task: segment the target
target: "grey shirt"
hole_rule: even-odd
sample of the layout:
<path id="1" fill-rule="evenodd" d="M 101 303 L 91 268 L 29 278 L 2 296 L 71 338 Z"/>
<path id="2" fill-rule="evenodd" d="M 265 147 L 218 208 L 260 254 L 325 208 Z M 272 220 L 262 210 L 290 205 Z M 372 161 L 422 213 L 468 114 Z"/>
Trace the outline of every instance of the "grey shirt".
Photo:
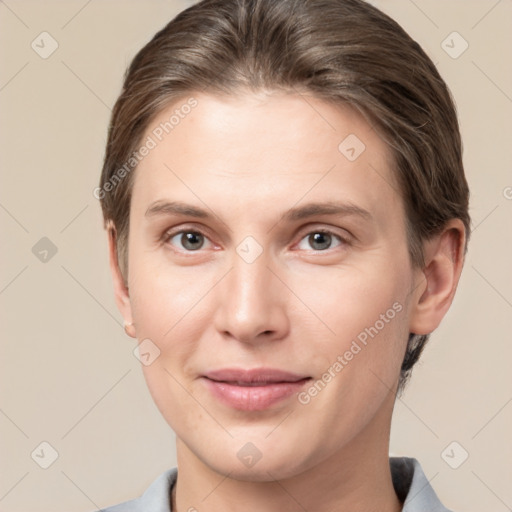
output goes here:
<path id="1" fill-rule="evenodd" d="M 402 512 L 451 512 L 442 505 L 426 477 L 418 461 L 414 458 L 398 457 L 390 457 L 390 464 L 393 483 L 397 495 L 403 503 Z M 143 495 L 138 498 L 104 509 L 103 512 L 172 512 L 170 501 L 171 491 L 176 481 L 177 475 L 177 468 L 172 468 L 161 474 L 148 488 Z"/>

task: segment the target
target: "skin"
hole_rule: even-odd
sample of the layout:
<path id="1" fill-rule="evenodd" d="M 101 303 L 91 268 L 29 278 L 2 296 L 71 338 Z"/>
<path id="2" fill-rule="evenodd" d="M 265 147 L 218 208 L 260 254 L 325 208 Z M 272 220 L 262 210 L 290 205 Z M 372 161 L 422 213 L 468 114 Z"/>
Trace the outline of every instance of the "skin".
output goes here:
<path id="1" fill-rule="evenodd" d="M 408 253 L 403 202 L 398 191 L 388 148 L 366 121 L 346 106 L 333 106 L 311 96 L 273 92 L 242 93 L 228 97 L 193 94 L 199 103 L 143 160 L 136 170 L 130 214 L 127 287 L 117 263 L 114 236 L 110 236 L 110 257 L 117 304 L 134 337 L 153 341 L 161 354 L 143 370 L 152 398 L 176 435 L 179 474 L 176 487 L 176 510 L 223 511 L 399 511 L 401 507 L 392 487 L 388 458 L 390 424 L 399 374 L 409 332 L 428 334 L 437 327 L 453 300 L 463 261 L 464 229 L 461 220 L 450 221 L 440 235 L 425 243 L 425 268 L 412 268 Z M 260 411 L 239 411 L 220 402 L 210 393 L 200 376 L 210 369 L 271 367 L 309 376 L 317 382 L 364 329 L 374 325 L 396 302 L 403 308 L 306 405 L 293 396 Z M 365 209 L 369 217 L 353 214 L 318 214 L 291 222 L 282 216 L 293 207 L 335 201 Z M 146 213 L 161 201 L 180 201 L 206 210 L 211 217 L 199 218 L 184 214 Z M 352 163 L 337 148 L 348 134 L 355 134 L 367 147 Z M 250 264 L 236 250 L 248 235 L 255 239 L 263 252 Z M 248 442 L 256 446 L 262 458 L 249 468 L 236 455 Z M 186 99 L 164 109 L 147 130 L 146 137 Z M 182 231 L 200 233 L 195 251 L 183 244 Z M 332 232 L 320 245 L 310 239 L 320 228 Z"/>

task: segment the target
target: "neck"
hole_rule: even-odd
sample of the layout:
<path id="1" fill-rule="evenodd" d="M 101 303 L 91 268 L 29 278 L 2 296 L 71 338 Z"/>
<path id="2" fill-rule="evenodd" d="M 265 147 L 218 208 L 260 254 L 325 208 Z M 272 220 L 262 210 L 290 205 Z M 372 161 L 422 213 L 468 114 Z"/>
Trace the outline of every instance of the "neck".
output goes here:
<path id="1" fill-rule="evenodd" d="M 178 479 L 175 487 L 176 495 L 172 512 L 202 511 L 215 512 L 234 512 L 243 508 L 244 512 L 302 512 L 307 509 L 322 512 L 335 510 L 357 512 L 398 512 L 403 508 L 393 488 L 389 463 L 389 435 L 391 415 L 389 414 L 383 427 L 382 421 L 373 421 L 352 440 L 327 459 L 306 468 L 303 472 L 286 479 L 270 479 L 266 481 L 253 481 L 237 480 L 216 472 L 204 463 L 177 437 Z"/>

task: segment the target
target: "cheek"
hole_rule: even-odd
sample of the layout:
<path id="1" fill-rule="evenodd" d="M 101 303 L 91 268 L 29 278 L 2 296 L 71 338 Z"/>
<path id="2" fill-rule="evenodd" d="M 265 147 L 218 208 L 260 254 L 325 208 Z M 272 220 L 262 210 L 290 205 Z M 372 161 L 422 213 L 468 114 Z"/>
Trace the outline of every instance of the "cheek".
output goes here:
<path id="1" fill-rule="evenodd" d="M 378 322 L 378 328 L 382 331 L 382 320 L 387 324 L 391 324 L 385 320 L 400 320 L 406 315 L 397 315 L 397 309 L 404 309 L 407 296 L 409 276 L 403 271 L 405 267 L 399 264 L 391 265 L 387 263 L 372 262 L 357 266 L 325 269 L 309 269 L 307 280 L 299 271 L 296 275 L 290 287 L 301 301 L 310 311 L 311 316 L 315 316 L 320 324 L 324 324 L 326 333 L 333 339 L 345 340 L 353 337 Z M 393 309 L 395 303 L 399 304 Z"/>
<path id="2" fill-rule="evenodd" d="M 139 343 L 145 341 L 156 356 L 149 365 L 143 365 L 142 368 L 148 388 L 157 406 L 166 418 L 170 411 L 190 406 L 190 397 L 185 394 L 179 383 L 186 383 L 183 374 L 197 350 L 205 324 L 198 316 L 202 309 L 204 300 L 213 281 L 206 276 L 199 278 L 197 269 L 190 267 L 172 268 L 168 263 L 162 262 L 143 253 L 134 252 L 130 257 L 132 282 L 130 284 L 130 297 L 133 318 Z"/>
<path id="3" fill-rule="evenodd" d="M 194 313 L 194 309 L 208 292 L 212 282 L 211 276 L 205 275 L 192 267 L 181 267 L 173 266 L 164 256 L 155 257 L 151 253 L 147 253 L 134 251 L 130 256 L 130 299 L 134 321 L 137 328 L 137 335 L 140 340 L 141 336 L 153 339 L 158 343 L 173 337 L 173 333 L 181 330 L 187 323 L 187 316 Z"/>
<path id="4" fill-rule="evenodd" d="M 321 374 L 330 370 L 336 377 L 333 389 L 339 387 L 344 395 L 348 390 L 352 396 L 360 396 L 363 391 L 370 392 L 372 386 L 382 387 L 383 392 L 393 386 L 398 376 L 408 336 L 408 293 L 411 275 L 407 273 L 408 263 L 407 255 L 404 251 L 404 258 L 395 260 L 393 264 L 388 264 L 391 259 L 381 258 L 358 268 L 319 269 L 308 279 L 309 287 L 298 277 L 291 287 L 316 316 L 306 312 L 312 320 L 308 322 L 309 333 L 302 337 L 315 348 L 309 352 L 313 365 Z M 297 314 L 296 323 L 304 327 L 304 319 Z"/>
<path id="5" fill-rule="evenodd" d="M 316 337 L 314 327 L 302 338 L 313 345 L 309 351 L 309 357 L 316 372 L 315 379 L 298 399 L 305 406 L 299 409 L 306 418 L 316 417 L 325 429 L 336 429 L 338 437 L 331 441 L 335 444 L 341 438 L 348 439 L 364 428 L 387 398 L 397 382 L 408 336 L 408 314 L 407 309 L 408 275 L 398 270 L 405 267 L 397 264 L 395 268 L 380 268 L 376 266 L 364 273 L 356 272 L 330 275 L 328 279 L 316 279 L 318 293 L 308 292 L 306 287 L 302 288 L 303 299 L 313 311 L 322 312 L 322 318 L 333 332 L 329 331 L 317 322 L 316 330 L 325 334 Z"/>
<path id="6" fill-rule="evenodd" d="M 176 432 L 183 434 L 189 429 L 193 430 L 197 429 L 201 411 L 190 416 L 185 423 L 174 412 L 178 410 L 189 410 L 194 407 L 194 402 L 187 387 L 188 383 L 184 373 L 187 363 L 197 351 L 204 323 L 198 321 L 198 313 L 201 309 L 202 300 L 208 292 L 207 280 L 199 279 L 197 270 L 193 271 L 191 267 L 173 268 L 143 254 L 134 254 L 131 263 L 135 271 L 131 275 L 135 277 L 130 285 L 130 296 L 133 318 L 139 342 L 145 343 L 150 339 L 149 350 L 157 356 L 149 364 L 141 366 L 149 392 L 162 415 Z"/>

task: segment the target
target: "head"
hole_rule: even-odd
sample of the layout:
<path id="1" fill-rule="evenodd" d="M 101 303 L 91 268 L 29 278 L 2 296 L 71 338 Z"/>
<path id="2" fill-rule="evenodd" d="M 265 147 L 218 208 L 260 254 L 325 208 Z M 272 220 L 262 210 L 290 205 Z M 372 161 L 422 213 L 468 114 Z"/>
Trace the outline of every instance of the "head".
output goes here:
<path id="1" fill-rule="evenodd" d="M 243 439 L 260 446 L 278 414 L 290 414 L 289 403 L 250 415 L 208 404 L 209 395 L 200 381 L 204 372 L 222 367 L 282 366 L 291 359 L 291 371 L 309 379 L 317 391 L 305 389 L 294 416 L 298 422 L 316 416 L 318 432 L 339 424 L 335 403 L 344 409 L 344 423 L 330 444 L 312 445 L 306 465 L 327 456 L 337 446 L 357 436 L 405 384 L 427 341 L 451 304 L 462 266 L 469 231 L 468 190 L 462 163 L 462 149 L 455 107 L 448 90 L 428 56 L 393 20 L 361 0 L 206 0 L 179 14 L 136 55 L 130 66 L 112 116 L 98 196 L 110 238 L 111 262 L 119 308 L 140 341 L 150 339 L 161 355 L 143 370 L 155 401 L 182 440 L 191 435 L 189 448 L 201 453 L 199 418 L 203 413 L 229 444 Z M 316 213 L 298 208 L 315 203 L 342 204 L 339 213 Z M 184 420 L 172 420 L 172 408 L 183 410 L 199 401 L 204 406 Z M 304 444 L 301 434 L 287 435 L 290 444 Z M 285 466 L 277 449 L 273 468 Z M 371 405 L 361 412 L 361 400 Z M 376 377 L 368 385 L 368 371 Z"/>

